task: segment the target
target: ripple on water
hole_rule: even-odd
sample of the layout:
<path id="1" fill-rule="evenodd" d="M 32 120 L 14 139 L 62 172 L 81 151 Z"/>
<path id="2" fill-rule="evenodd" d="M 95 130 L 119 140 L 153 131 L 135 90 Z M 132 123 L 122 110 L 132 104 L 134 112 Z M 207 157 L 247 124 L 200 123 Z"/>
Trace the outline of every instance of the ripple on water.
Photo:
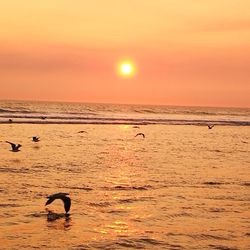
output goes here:
<path id="1" fill-rule="evenodd" d="M 46 217 L 47 215 L 47 213 L 45 212 L 35 212 L 37 213 L 26 214 L 25 217 L 30 217 L 37 218 Z"/>
<path id="2" fill-rule="evenodd" d="M 168 218 L 172 218 L 183 217 L 194 217 L 191 213 L 181 212 L 182 213 L 178 213 L 167 215 Z"/>
<path id="3" fill-rule="evenodd" d="M 174 244 L 170 244 L 161 240 L 150 238 L 146 236 L 142 236 L 137 238 L 131 238 L 123 236 L 122 236 L 120 237 L 119 237 L 115 240 L 104 240 L 99 242 L 95 242 L 88 244 L 83 244 L 76 246 L 73 247 L 73 249 L 80 249 L 84 250 L 91 249 L 107 249 L 111 250 L 124 249 L 154 249 L 167 249 L 178 250 L 180 250 L 185 249 L 180 245 Z"/>
<path id="4" fill-rule="evenodd" d="M 0 206 L 0 207 L 4 208 L 13 207 L 22 207 L 22 205 L 16 204 L 7 203 L 5 204 L 1 203 Z"/>
<path id="5" fill-rule="evenodd" d="M 104 190 L 114 191 L 117 190 L 125 191 L 136 190 L 147 190 L 152 189 L 152 186 L 151 185 L 137 186 L 120 185 L 119 185 L 115 185 L 117 186 L 109 187 L 103 187 Z"/>
<path id="6" fill-rule="evenodd" d="M 243 186 L 245 186 L 250 187 L 250 182 L 244 182 L 240 184 Z"/>
<path id="7" fill-rule="evenodd" d="M 226 209 L 222 208 L 209 208 L 208 211 L 210 212 L 217 213 L 226 212 Z"/>
<path id="8" fill-rule="evenodd" d="M 110 202 L 91 202 L 87 204 L 90 206 L 95 207 L 108 207 L 112 205 Z"/>
<path id="9" fill-rule="evenodd" d="M 212 240 L 230 240 L 230 238 L 222 236 L 209 234 L 197 234 L 193 235 L 190 235 L 190 237 L 195 239 L 198 240 L 209 240 L 207 239 Z"/>
<path id="10" fill-rule="evenodd" d="M 125 209 L 122 209 L 118 208 L 116 209 L 112 209 L 105 212 L 105 213 L 117 215 L 115 214 L 125 214 L 129 212 Z"/>
<path id="11" fill-rule="evenodd" d="M 221 250 L 240 250 L 238 248 L 225 246 L 221 245 L 215 245 L 211 244 L 208 246 L 212 249 Z"/>
<path id="12" fill-rule="evenodd" d="M 227 183 L 213 181 L 206 181 L 208 182 L 203 182 L 204 185 L 222 185 Z"/>
<path id="13" fill-rule="evenodd" d="M 120 204 L 132 203 L 137 202 L 142 202 L 147 201 L 145 202 L 155 200 L 155 198 L 150 196 L 142 196 L 140 197 L 136 197 L 130 198 L 132 197 L 126 198 L 122 198 L 117 200 L 117 203 Z"/>
<path id="14" fill-rule="evenodd" d="M 0 167 L 0 173 L 30 173 L 30 169 L 22 167 L 20 168 L 3 167 L 2 167 Z"/>
<path id="15" fill-rule="evenodd" d="M 142 237 L 140 238 L 132 238 L 126 239 L 120 238 L 116 243 L 116 245 L 120 245 L 120 246 L 132 248 L 138 249 L 139 248 L 145 248 L 147 246 L 157 246 L 164 245 L 166 244 L 162 241 L 151 238 L 146 237 Z"/>
<path id="16" fill-rule="evenodd" d="M 127 198 L 125 199 L 120 199 L 117 201 L 119 204 L 123 204 L 132 203 L 139 201 L 139 199 L 137 198 Z"/>
<path id="17" fill-rule="evenodd" d="M 69 189 L 76 190 L 81 190 L 90 191 L 95 190 L 93 188 L 86 186 L 59 186 L 59 188 L 65 188 L 71 190 Z"/>

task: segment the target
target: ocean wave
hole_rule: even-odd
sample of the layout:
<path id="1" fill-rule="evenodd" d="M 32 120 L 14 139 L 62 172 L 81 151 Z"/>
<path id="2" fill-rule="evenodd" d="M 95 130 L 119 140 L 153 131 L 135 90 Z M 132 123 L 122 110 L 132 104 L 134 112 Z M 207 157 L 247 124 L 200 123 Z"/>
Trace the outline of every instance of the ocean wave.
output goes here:
<path id="1" fill-rule="evenodd" d="M 12 113 L 14 111 L 6 109 L 1 109 L 0 107 L 0 113 Z"/>
<path id="2" fill-rule="evenodd" d="M 125 105 L 103 104 L 79 104 L 57 103 L 12 102 L 1 101 L 0 104 L 0 123 L 8 123 L 10 118 L 13 123 L 53 124 L 131 124 L 135 125 L 158 124 L 181 125 L 205 125 L 209 124 L 222 125 L 250 126 L 250 122 L 249 117 L 250 113 L 250 109 L 216 108 L 186 107 L 162 106 Z"/>
<path id="3" fill-rule="evenodd" d="M 11 119 L 11 123 L 30 124 L 113 124 L 142 125 L 152 125 L 156 124 L 163 125 L 188 125 L 207 126 L 207 124 L 220 125 L 220 126 L 224 125 L 231 126 L 250 126 L 250 121 L 238 120 L 218 120 L 196 119 L 178 119 L 156 118 L 144 118 L 110 117 L 90 117 L 70 116 L 64 117 L 66 116 L 48 116 L 43 120 L 41 116 L 31 115 L 33 116 L 17 115 L 0 115 L 0 124 L 10 123 L 9 119 Z"/>
<path id="4" fill-rule="evenodd" d="M 0 115 L 1 113 L 5 113 L 16 114 L 14 113 L 21 114 L 38 114 L 39 112 L 27 110 L 17 109 L 19 110 L 6 109 L 0 108 Z"/>
<path id="5" fill-rule="evenodd" d="M 142 114 L 145 113 L 153 114 L 157 114 L 160 112 L 158 110 L 150 109 L 135 109 L 134 112 Z M 161 113 L 163 113 L 162 111 Z"/>

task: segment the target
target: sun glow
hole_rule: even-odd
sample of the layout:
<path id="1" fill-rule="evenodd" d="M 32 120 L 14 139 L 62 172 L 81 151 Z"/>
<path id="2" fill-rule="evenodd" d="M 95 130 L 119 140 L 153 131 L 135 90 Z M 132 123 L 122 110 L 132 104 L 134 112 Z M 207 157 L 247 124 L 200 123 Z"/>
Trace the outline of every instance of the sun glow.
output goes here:
<path id="1" fill-rule="evenodd" d="M 132 65 L 127 63 L 123 63 L 125 64 L 122 64 L 121 68 L 121 72 L 124 74 L 131 74 L 131 73 L 133 69 L 132 70 Z"/>
<path id="2" fill-rule="evenodd" d="M 121 61 L 118 66 L 118 72 L 120 76 L 127 77 L 131 77 L 135 75 L 135 66 L 133 62 L 126 60 L 128 61 Z"/>

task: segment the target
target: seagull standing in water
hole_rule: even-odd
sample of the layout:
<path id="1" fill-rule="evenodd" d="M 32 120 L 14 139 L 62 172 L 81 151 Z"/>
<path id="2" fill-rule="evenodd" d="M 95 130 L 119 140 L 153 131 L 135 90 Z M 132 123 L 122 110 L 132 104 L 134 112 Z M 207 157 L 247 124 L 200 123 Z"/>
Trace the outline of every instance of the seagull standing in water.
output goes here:
<path id="1" fill-rule="evenodd" d="M 35 136 L 33 137 L 32 138 L 33 142 L 39 142 L 40 140 L 40 138 L 36 136 Z"/>
<path id="2" fill-rule="evenodd" d="M 9 151 L 16 152 L 20 151 L 19 148 L 23 145 L 19 144 L 15 144 L 11 142 L 7 141 L 5 142 L 8 143 L 11 145 L 12 149 L 12 150 Z"/>
<path id="3" fill-rule="evenodd" d="M 138 133 L 134 136 L 136 137 L 141 135 L 144 139 L 145 138 L 145 134 L 143 133 Z"/>
<path id="4" fill-rule="evenodd" d="M 67 215 L 69 211 L 71 206 L 71 199 L 66 196 L 70 194 L 66 193 L 57 193 L 55 194 L 54 194 L 47 196 L 48 199 L 45 205 L 46 206 L 50 204 L 55 200 L 57 199 L 61 199 L 63 201 L 64 205 L 64 208 Z"/>

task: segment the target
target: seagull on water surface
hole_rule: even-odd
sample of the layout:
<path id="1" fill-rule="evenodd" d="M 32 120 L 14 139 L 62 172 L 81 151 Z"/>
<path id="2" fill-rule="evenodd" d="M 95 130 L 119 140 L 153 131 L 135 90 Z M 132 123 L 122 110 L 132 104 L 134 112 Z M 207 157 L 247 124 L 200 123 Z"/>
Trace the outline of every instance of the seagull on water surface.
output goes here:
<path id="1" fill-rule="evenodd" d="M 12 149 L 12 150 L 9 151 L 16 152 L 20 151 L 19 148 L 23 145 L 19 144 L 15 144 L 11 142 L 7 141 L 5 142 L 8 143 L 11 145 Z"/>
<path id="2" fill-rule="evenodd" d="M 144 139 L 145 138 L 145 134 L 143 133 L 138 133 L 134 136 L 136 137 L 141 135 Z"/>
<path id="3" fill-rule="evenodd" d="M 35 136 L 33 137 L 32 138 L 33 142 L 39 142 L 40 140 L 40 138 L 36 136 Z"/>
<path id="4" fill-rule="evenodd" d="M 66 214 L 69 212 L 71 205 L 71 199 L 66 196 L 70 194 L 67 193 L 58 193 L 54 194 L 47 196 L 48 199 L 45 205 L 46 206 L 50 204 L 55 200 L 57 199 L 61 199 L 63 201 L 64 205 L 64 207 Z"/>

